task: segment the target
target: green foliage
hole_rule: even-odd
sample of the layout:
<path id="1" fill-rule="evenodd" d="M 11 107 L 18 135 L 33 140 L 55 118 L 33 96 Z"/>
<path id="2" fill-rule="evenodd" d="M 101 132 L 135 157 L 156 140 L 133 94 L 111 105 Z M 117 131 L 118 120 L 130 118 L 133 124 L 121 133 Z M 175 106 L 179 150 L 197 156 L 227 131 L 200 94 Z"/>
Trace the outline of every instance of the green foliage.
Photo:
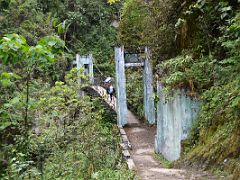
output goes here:
<path id="1" fill-rule="evenodd" d="M 240 68 L 239 55 L 239 12 L 233 12 L 233 7 L 226 2 L 215 2 L 199 1 L 195 3 L 188 4 L 188 9 L 183 12 L 185 19 L 180 19 L 177 25 L 181 34 L 187 26 L 193 23 L 197 24 L 197 28 L 193 26 L 186 31 L 184 43 L 179 47 L 186 50 L 180 54 L 181 55 L 166 61 L 157 66 L 160 77 L 165 86 L 172 89 L 179 88 L 186 88 L 191 90 L 189 95 L 195 96 L 199 96 L 202 102 L 202 108 L 198 118 L 191 132 L 191 135 L 185 148 L 184 160 L 201 164 L 208 168 L 216 167 L 222 170 L 226 170 L 234 175 L 235 179 L 239 178 L 238 167 L 237 161 L 239 157 L 238 153 L 239 145 L 235 142 L 239 141 L 238 129 L 239 127 L 239 91 L 239 73 Z M 232 144 L 229 150 L 229 144 Z M 184 35 L 180 34 L 179 38 Z M 201 13 L 205 15 L 201 17 Z"/>
<path id="2" fill-rule="evenodd" d="M 66 82 L 56 82 L 54 86 L 50 87 L 47 83 L 40 82 L 32 82 L 31 88 L 32 100 L 35 104 L 33 108 L 28 108 L 31 115 L 33 130 L 29 131 L 28 142 L 22 134 L 14 135 L 15 141 L 14 145 L 8 142 L 2 144 L 0 157 L 7 162 L 7 167 L 3 168 L 1 174 L 1 178 L 4 179 L 20 177 L 24 179 L 56 179 L 60 178 L 71 179 L 88 179 L 101 177 L 105 177 L 111 179 L 118 178 L 129 179 L 133 177 L 132 173 L 122 166 L 121 157 L 121 150 L 119 146 L 118 129 L 112 123 L 113 118 L 106 116 L 106 112 L 102 107 L 100 99 L 92 98 L 88 96 L 83 97 L 78 94 L 80 88 L 77 84 L 77 77 L 86 78 L 74 69 L 65 78 Z M 20 106 L 19 99 L 15 98 L 8 104 Z M 13 116 L 19 117 L 19 114 L 16 114 L 19 110 L 15 108 L 15 112 L 11 112 Z"/>
<path id="3" fill-rule="evenodd" d="M 239 30 L 240 24 L 239 1 L 220 0 L 176 1 L 168 1 L 156 0 L 138 3 L 134 0 L 125 1 L 122 13 L 122 19 L 120 23 L 120 31 L 119 36 L 121 41 L 130 49 L 145 45 L 148 45 L 151 49 L 154 68 L 159 78 L 167 90 L 171 90 L 179 88 L 184 88 L 190 90 L 188 95 L 193 96 L 197 96 L 202 102 L 202 109 L 196 122 L 192 130 L 191 136 L 188 142 L 188 147 L 184 147 L 185 151 L 184 159 L 193 162 L 198 162 L 206 167 L 216 167 L 234 174 L 234 179 L 239 179 L 239 152 L 239 145 L 235 142 L 239 142 L 239 134 L 237 129 L 239 128 L 239 86 L 240 58 L 239 54 L 240 50 Z M 142 75 L 135 75 L 136 79 Z M 133 87 L 135 82 L 128 86 Z"/>
<path id="4" fill-rule="evenodd" d="M 38 0 L 28 0 L 23 2 L 17 1 L 13 0 L 15 1 L 4 1 L 4 5 L 0 15 L 3 18 L 0 18 L 0 35 L 14 33 L 20 34 L 25 37 L 27 38 L 28 42 L 32 45 L 38 41 L 41 37 L 48 35 L 52 35 L 54 31 L 51 25 L 49 17 L 49 14 L 45 14 L 39 10 Z"/>
<path id="5" fill-rule="evenodd" d="M 108 3 L 113 4 L 120 1 L 121 0 L 108 0 Z"/>
<path id="6" fill-rule="evenodd" d="M 13 73 L 3 72 L 0 74 L 0 82 L 1 86 L 6 87 L 6 86 L 10 86 L 14 85 L 15 80 L 22 78 L 18 75 Z"/>
<path id="7" fill-rule="evenodd" d="M 0 90 L 1 94 L 0 109 L 0 114 L 1 122 L 0 126 L 1 142 L 1 153 L 0 155 L 1 161 L 6 161 L 8 168 L 7 167 L 6 177 L 11 179 L 12 178 L 27 176 L 32 171 L 31 167 L 33 163 L 29 158 L 29 151 L 30 144 L 29 133 L 28 133 L 30 124 L 32 123 L 33 113 L 36 109 L 36 99 L 32 97 L 31 91 L 36 91 L 34 83 L 36 83 L 31 79 L 35 68 L 43 68 L 47 63 L 51 63 L 55 59 L 54 55 L 59 55 L 52 53 L 53 49 L 58 51 L 59 54 L 61 52 L 60 47 L 62 50 L 64 43 L 54 49 L 54 46 L 48 46 L 42 42 L 42 43 L 35 46 L 29 46 L 24 38 L 16 34 L 9 34 L 0 39 L 0 57 L 2 64 L 1 63 Z M 22 160 L 16 159 L 17 154 L 22 154 Z M 62 41 L 54 37 L 52 41 L 57 41 L 56 45 Z M 6 170 L 2 167 L 1 163 L 1 171 Z M 14 69 L 16 73 L 12 73 L 13 69 Z M 16 145 L 12 146 L 15 141 Z"/>
<path id="8" fill-rule="evenodd" d="M 114 171 L 110 169 L 105 169 L 105 170 L 95 173 L 92 178 L 98 180 L 103 180 L 101 179 L 108 180 L 121 180 L 130 179 L 128 180 L 134 179 L 134 174 L 131 172 L 123 169 L 120 171 Z"/>
<path id="9" fill-rule="evenodd" d="M 36 64 L 43 65 L 49 62 L 51 62 L 50 63 L 54 61 L 54 55 L 61 52 L 65 46 L 64 42 L 57 37 L 51 36 L 53 37 L 46 37 L 40 40 L 38 44 L 35 46 L 29 46 L 26 41 L 26 39 L 19 35 L 15 34 L 8 34 L 3 37 L 0 42 L 0 58 L 4 61 L 2 61 L 4 65 L 13 64 L 24 62 L 26 66 L 31 67 Z"/>
<path id="10" fill-rule="evenodd" d="M 174 26 L 177 21 L 177 13 L 175 9 L 180 5 L 180 1 L 175 1 L 169 0 L 165 1 L 161 0 L 155 0 L 148 2 L 137 0 L 127 0 L 124 4 L 122 11 L 122 16 L 120 24 L 119 36 L 120 42 L 124 44 L 128 49 L 132 50 L 136 50 L 136 48 L 143 46 L 150 46 L 154 61 L 159 61 L 173 56 L 176 50 L 174 46 L 175 30 Z"/>
<path id="11" fill-rule="evenodd" d="M 143 32 L 145 31 L 146 24 L 146 20 L 148 16 L 147 12 L 147 8 L 146 3 L 140 0 L 128 0 L 124 3 L 121 14 L 122 18 L 120 25 L 119 36 L 121 43 L 123 43 L 125 47 L 131 50 L 136 50 L 139 46 L 143 46 L 145 45 Z"/>
<path id="12" fill-rule="evenodd" d="M 114 119 L 105 110 L 100 100 L 89 97 L 81 97 L 78 93 L 80 89 L 77 78 L 88 79 L 75 69 L 65 76 L 66 71 L 69 70 L 74 55 L 66 54 L 64 49 L 73 54 L 77 52 L 82 54 L 93 53 L 99 68 L 112 75 L 114 69 L 113 56 L 113 49 L 116 39 L 116 29 L 111 26 L 112 21 L 117 20 L 119 4 L 115 3 L 110 6 L 106 0 L 87 1 L 83 0 L 71 1 L 56 1 L 28 0 L 23 2 L 19 1 L 9 1 L 1 0 L 0 5 L 0 92 L 0 142 L 0 179 L 55 179 L 59 178 L 70 179 L 91 179 L 94 174 L 98 174 L 99 178 L 105 177 L 111 179 L 118 178 L 129 179 L 133 177 L 132 173 L 122 166 L 117 127 L 113 125 Z M 62 40 L 54 34 L 61 36 Z M 65 43 L 70 48 L 66 48 Z"/>
<path id="13" fill-rule="evenodd" d="M 22 60 L 25 59 L 29 47 L 26 42 L 26 41 L 23 37 L 16 34 L 9 34 L 2 38 L 1 37 L 0 45 L 1 43 L 0 50 L 0 57 L 2 60 L 3 64 L 12 64 L 17 63 Z"/>
<path id="14" fill-rule="evenodd" d="M 177 57 L 164 62 L 158 66 L 158 73 L 161 77 L 162 82 L 167 86 L 171 87 L 172 88 L 189 88 L 191 91 L 192 95 L 196 95 L 196 93 L 200 93 L 202 92 L 210 86 L 211 86 L 213 82 L 213 78 L 208 78 L 216 75 L 216 72 L 218 68 L 216 64 L 216 60 L 211 57 L 203 57 L 200 59 L 193 59 L 192 55 L 182 55 L 184 56 L 179 56 Z"/>
<path id="15" fill-rule="evenodd" d="M 0 117 L 3 119 L 4 125 L 1 125 L 1 130 L 2 130 L 17 122 L 10 116 L 10 109 L 15 107 L 16 104 L 21 104 L 21 108 L 25 107 L 25 129 L 28 125 L 28 108 L 31 108 L 31 100 L 29 97 L 29 84 L 30 80 L 35 68 L 42 68 L 49 63 L 51 63 L 55 60 L 55 56 L 62 52 L 63 47 L 64 49 L 64 44 L 61 40 L 56 37 L 47 37 L 39 41 L 39 43 L 35 46 L 29 46 L 26 41 L 22 36 L 15 34 L 9 34 L 0 39 L 0 59 L 2 59 L 2 64 L 10 66 L 17 65 L 22 67 L 23 76 L 22 83 L 26 84 L 26 98 L 22 95 L 14 97 L 9 97 L 5 103 L 3 100 L 3 106 L 1 114 L 0 112 Z M 6 88 L 16 82 L 14 80 L 19 80 L 20 76 L 16 74 L 7 72 L 3 72 L 1 75 L 1 85 L 3 85 L 3 91 L 5 90 L 4 86 L 8 86 Z M 26 100 L 24 104 L 24 99 Z"/>
<path id="16" fill-rule="evenodd" d="M 140 119 L 144 119 L 144 115 L 143 98 L 144 90 L 143 86 L 142 69 L 136 69 L 130 68 L 126 70 L 126 75 L 127 79 L 126 82 L 127 100 L 129 107 Z"/>
<path id="17" fill-rule="evenodd" d="M 83 54 L 93 53 L 95 59 L 95 63 L 98 64 L 107 63 L 105 62 L 111 63 L 113 56 L 113 46 L 115 45 L 116 37 L 116 29 L 111 25 L 112 21 L 117 20 L 117 15 L 119 7 L 118 3 L 114 3 L 113 5 L 109 5 L 106 0 L 97 0 L 91 1 L 79 0 L 74 2 L 64 1 L 58 1 L 57 3 L 59 8 L 55 10 L 52 2 L 48 2 L 47 5 L 44 2 L 40 5 L 48 6 L 47 11 L 54 14 L 55 12 L 54 18 L 58 20 L 55 23 L 58 32 L 65 41 L 67 45 L 71 51 L 76 52 Z"/>
<path id="18" fill-rule="evenodd" d="M 159 154 L 154 154 L 154 158 L 160 162 L 165 168 L 172 168 L 173 166 L 173 162 L 171 162 L 165 159 L 163 155 Z"/>
<path id="19" fill-rule="evenodd" d="M 58 0 L 55 1 L 29 0 L 23 3 L 16 1 L 3 1 L 2 4 L 0 14 L 0 37 L 4 34 L 15 33 L 19 34 L 25 37 L 30 45 L 36 44 L 43 37 L 56 34 L 56 33 L 65 41 L 69 51 L 74 54 L 79 53 L 83 55 L 92 53 L 95 59 L 95 63 L 100 64 L 107 62 L 113 64 L 113 46 L 115 45 L 116 37 L 116 29 L 111 24 L 114 20 L 118 20 L 118 11 L 120 7 L 120 3 L 114 3 L 110 6 L 106 0 L 95 0 L 93 1 L 79 0 L 72 2 L 66 0 L 62 1 Z M 110 72 L 114 69 L 112 64 Z M 61 80 L 63 80 L 64 75 L 61 75 Z M 65 70 L 69 67 L 68 66 L 64 66 Z M 68 60 L 72 60 L 71 56 Z"/>

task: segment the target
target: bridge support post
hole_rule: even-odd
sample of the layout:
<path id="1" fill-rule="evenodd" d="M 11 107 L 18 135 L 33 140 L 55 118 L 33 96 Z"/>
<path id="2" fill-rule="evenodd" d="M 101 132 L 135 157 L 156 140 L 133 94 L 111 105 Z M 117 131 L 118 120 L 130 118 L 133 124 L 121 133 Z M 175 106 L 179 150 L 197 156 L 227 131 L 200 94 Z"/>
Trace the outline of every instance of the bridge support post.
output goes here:
<path id="1" fill-rule="evenodd" d="M 86 56 L 80 56 L 78 53 L 76 56 L 76 60 L 77 68 L 79 71 L 82 67 L 84 71 L 84 74 L 89 77 L 89 80 L 90 84 L 94 84 L 94 80 L 93 67 L 93 58 L 92 54 L 90 54 Z M 79 80 L 80 85 L 81 84 L 81 80 Z"/>
<path id="2" fill-rule="evenodd" d="M 163 119 L 163 110 L 165 99 L 165 97 L 163 93 L 163 86 L 161 82 L 157 79 L 157 89 L 158 99 L 157 110 L 157 133 L 155 141 L 155 149 L 156 153 L 162 153 L 162 151 L 164 144 L 164 134 L 165 134 L 163 126 L 164 126 Z"/>
<path id="3" fill-rule="evenodd" d="M 123 46 L 121 47 L 115 47 L 115 55 L 116 73 L 116 83 L 117 101 L 117 116 L 118 124 L 119 126 L 123 126 L 127 124 L 127 109 L 126 90 L 126 80 L 125 71 L 124 52 L 124 48 Z"/>
<path id="4" fill-rule="evenodd" d="M 150 52 L 148 48 L 145 48 L 145 54 L 144 69 L 144 76 L 143 74 L 144 82 L 144 109 L 145 117 L 148 121 L 149 124 L 155 124 L 155 115 L 154 98 L 153 82 L 153 78 L 152 65 L 150 61 Z"/>
<path id="5" fill-rule="evenodd" d="M 77 69 L 80 70 L 82 67 L 83 69 L 83 64 L 81 62 L 81 56 L 78 54 L 76 54 L 76 61 Z M 80 89 L 82 82 L 81 78 L 78 78 L 78 85 Z M 84 96 L 84 91 L 80 90 L 79 90 L 79 94 L 80 96 Z M 79 77 L 80 73 L 79 71 L 78 73 L 78 77 Z"/>
<path id="6" fill-rule="evenodd" d="M 89 68 L 88 66 L 89 72 L 89 79 L 91 84 L 94 84 L 94 76 L 93 63 L 93 59 L 94 61 L 93 56 L 92 54 L 89 54 L 88 59 L 89 57 Z"/>

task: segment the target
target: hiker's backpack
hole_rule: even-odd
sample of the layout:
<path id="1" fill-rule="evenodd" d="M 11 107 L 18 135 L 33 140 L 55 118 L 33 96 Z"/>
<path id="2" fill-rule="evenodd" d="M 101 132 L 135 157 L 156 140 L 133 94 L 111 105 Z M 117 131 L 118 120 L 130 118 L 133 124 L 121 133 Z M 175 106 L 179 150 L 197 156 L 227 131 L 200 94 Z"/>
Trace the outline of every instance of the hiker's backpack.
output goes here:
<path id="1" fill-rule="evenodd" d="M 110 94 L 114 94 L 115 92 L 115 88 L 114 90 L 113 86 L 111 86 L 107 88 L 107 93 Z"/>

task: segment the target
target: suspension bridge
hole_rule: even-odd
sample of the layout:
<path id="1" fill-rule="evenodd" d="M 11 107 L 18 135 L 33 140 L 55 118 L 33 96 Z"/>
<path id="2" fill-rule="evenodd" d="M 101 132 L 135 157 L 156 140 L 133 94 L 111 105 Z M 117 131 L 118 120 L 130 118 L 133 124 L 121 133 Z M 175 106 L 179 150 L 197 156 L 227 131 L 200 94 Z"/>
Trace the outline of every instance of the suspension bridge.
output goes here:
<path id="1" fill-rule="evenodd" d="M 177 91 L 175 98 L 168 102 L 163 92 L 161 83 L 157 82 L 157 93 L 161 99 L 159 101 L 157 105 L 157 113 L 155 110 L 153 93 L 154 95 L 152 68 L 150 60 L 150 54 L 148 49 L 146 47 L 144 52 L 145 58 L 141 61 L 126 62 L 124 58 L 126 57 L 123 46 L 115 48 L 116 82 L 117 97 L 113 97 L 111 101 L 105 88 L 94 82 L 93 69 L 93 59 L 92 55 L 84 56 L 77 55 L 75 64 L 76 64 L 78 68 L 84 68 L 84 73 L 90 77 L 91 87 L 109 106 L 113 110 L 117 113 L 117 122 L 122 140 L 121 144 L 123 155 L 127 162 L 129 169 L 136 171 L 136 174 L 139 179 L 148 180 L 155 180 L 159 179 L 168 180 L 195 179 L 201 179 L 202 176 L 208 179 L 215 179 L 202 172 L 197 172 L 178 169 L 168 169 L 163 167 L 157 159 L 157 155 L 154 153 L 160 153 L 167 159 L 171 161 L 178 159 L 180 157 L 181 149 L 181 140 L 187 138 L 188 131 L 192 124 L 193 119 L 196 115 L 199 108 L 199 103 L 195 100 L 187 97 L 185 91 Z M 143 123 L 138 120 L 132 112 L 127 109 L 125 67 L 144 67 L 143 80 L 144 78 L 144 103 L 145 117 L 148 123 Z"/>

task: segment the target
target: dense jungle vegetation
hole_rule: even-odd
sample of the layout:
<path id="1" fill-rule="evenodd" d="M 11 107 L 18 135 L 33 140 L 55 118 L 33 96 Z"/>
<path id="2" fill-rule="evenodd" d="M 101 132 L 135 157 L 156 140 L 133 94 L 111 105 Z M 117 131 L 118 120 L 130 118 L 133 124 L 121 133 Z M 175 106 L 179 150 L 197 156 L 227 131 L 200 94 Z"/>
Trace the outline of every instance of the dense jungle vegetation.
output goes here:
<path id="1" fill-rule="evenodd" d="M 87 86 L 87 83 L 79 86 L 77 78 L 88 79 L 82 73 L 71 67 L 76 53 L 85 54 L 90 53 L 94 55 L 96 66 L 106 75 L 113 73 L 113 49 L 116 39 L 116 30 L 111 24 L 118 16 L 119 4 L 110 5 L 106 0 L 78 0 L 74 1 L 62 0 L 51 1 L 35 0 L 0 0 L 0 133 L 0 179 L 130 179 L 134 176 L 126 167 L 122 160 L 119 144 L 118 128 L 116 126 L 116 118 L 114 114 L 109 112 L 97 96 L 80 96 L 78 92 L 83 87 Z"/>
<path id="2" fill-rule="evenodd" d="M 240 3 L 238 0 L 151 0 L 147 1 L 139 0 L 126 0 L 121 11 L 121 18 L 119 30 L 118 39 L 127 49 L 133 49 L 143 46 L 148 46 L 151 48 L 155 74 L 165 87 L 168 92 L 178 88 L 184 88 L 189 90 L 189 96 L 196 96 L 202 101 L 202 106 L 201 111 L 192 131 L 191 136 L 187 141 L 183 143 L 185 151 L 180 162 L 187 164 L 196 164 L 205 169 L 216 169 L 224 171 L 234 175 L 234 179 L 240 178 L 240 115 L 240 21 L 240 13 L 239 9 Z M 135 105 L 141 104 L 142 100 L 134 95 L 131 101 L 136 102 Z M 141 83 L 130 85 L 140 90 Z M 140 115 L 142 110 L 140 105 L 138 112 Z"/>

